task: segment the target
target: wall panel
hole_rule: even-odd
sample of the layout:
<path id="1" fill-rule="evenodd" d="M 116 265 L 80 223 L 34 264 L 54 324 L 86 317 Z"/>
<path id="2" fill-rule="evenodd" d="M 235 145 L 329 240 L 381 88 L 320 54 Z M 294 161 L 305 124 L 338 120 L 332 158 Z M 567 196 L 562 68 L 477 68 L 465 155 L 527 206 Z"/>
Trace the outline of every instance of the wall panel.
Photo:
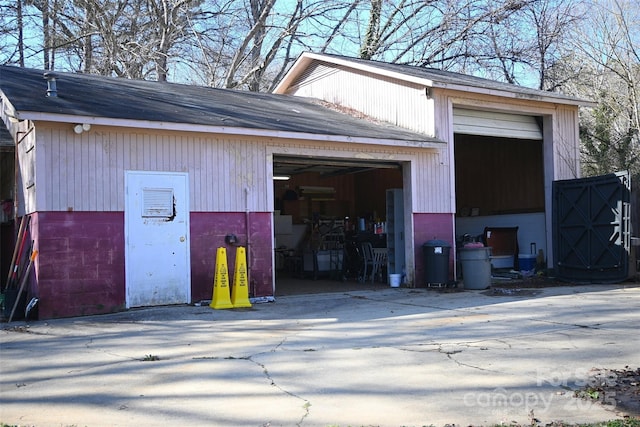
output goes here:
<path id="1" fill-rule="evenodd" d="M 576 108 L 566 107 L 558 107 L 556 110 L 553 133 L 553 138 L 555 157 L 555 180 L 580 178 L 579 150 L 579 146 L 577 142 L 579 140 Z"/>
<path id="2" fill-rule="evenodd" d="M 267 210 L 267 200 L 262 193 L 264 166 L 264 150 L 258 141 L 249 141 L 234 137 L 229 138 L 167 132 L 131 132 L 126 129 L 94 126 L 91 131 L 80 134 L 73 133 L 70 126 L 53 125 L 49 127 L 39 126 L 38 149 L 42 156 L 42 169 L 38 176 L 38 184 L 45 188 L 43 200 L 37 209 L 41 211 L 120 211 L 124 209 L 124 170 L 170 171 L 189 171 L 192 211 L 245 211 L 245 188 L 260 188 L 251 204 L 254 210 Z M 30 156 L 23 152 L 22 157 L 27 167 Z M 25 167 L 24 174 L 33 175 L 31 168 Z"/>
<path id="3" fill-rule="evenodd" d="M 335 70 L 321 64 L 314 66 L 289 90 L 288 94 L 311 97 L 354 109 L 367 115 L 405 128 L 433 136 L 434 132 L 433 122 L 430 118 L 433 113 L 433 104 L 427 97 L 423 86 L 383 77 L 369 74 L 361 71 L 338 67 Z"/>
<path id="4" fill-rule="evenodd" d="M 300 140 L 201 134 L 193 133 L 140 131 L 102 126 L 93 126 L 91 130 L 80 135 L 73 133 L 71 126 L 52 124 L 48 127 L 39 125 L 38 149 L 42 154 L 44 167 L 38 177 L 38 184 L 47 188 L 38 211 L 122 211 L 124 207 L 124 170 L 174 171 L 189 172 L 191 211 L 217 212 L 271 211 L 273 207 L 272 162 L 268 154 L 307 155 L 412 162 L 412 171 L 417 174 L 414 205 L 415 212 L 449 212 L 447 206 L 449 182 L 447 162 L 442 160 L 447 148 L 439 150 L 377 145 L 369 145 Z M 248 207 L 245 193 L 248 189 Z"/>

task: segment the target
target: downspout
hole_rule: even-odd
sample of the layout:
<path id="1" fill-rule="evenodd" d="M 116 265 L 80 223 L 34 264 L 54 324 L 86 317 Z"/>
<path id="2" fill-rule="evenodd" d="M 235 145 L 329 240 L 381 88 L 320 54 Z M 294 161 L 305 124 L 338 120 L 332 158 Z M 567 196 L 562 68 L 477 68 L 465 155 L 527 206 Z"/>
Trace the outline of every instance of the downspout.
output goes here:
<path id="1" fill-rule="evenodd" d="M 247 236 L 246 237 L 246 247 L 247 274 L 247 278 L 248 282 L 252 288 L 252 293 L 255 298 L 255 285 L 251 279 L 251 275 L 250 273 L 251 269 L 250 254 L 251 253 L 250 248 L 251 242 L 250 224 L 249 201 L 249 188 L 245 186 L 244 190 L 245 194 L 245 224 Z"/>

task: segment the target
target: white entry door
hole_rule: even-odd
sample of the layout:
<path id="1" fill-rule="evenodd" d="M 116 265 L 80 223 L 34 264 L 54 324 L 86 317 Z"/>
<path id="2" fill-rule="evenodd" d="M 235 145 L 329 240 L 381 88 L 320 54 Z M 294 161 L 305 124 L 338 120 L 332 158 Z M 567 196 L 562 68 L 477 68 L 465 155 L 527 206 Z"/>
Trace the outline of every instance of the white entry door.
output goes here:
<path id="1" fill-rule="evenodd" d="M 176 173 L 125 171 L 125 260 L 126 282 L 126 307 L 132 307 L 189 303 L 191 297 L 189 228 L 188 173 Z"/>

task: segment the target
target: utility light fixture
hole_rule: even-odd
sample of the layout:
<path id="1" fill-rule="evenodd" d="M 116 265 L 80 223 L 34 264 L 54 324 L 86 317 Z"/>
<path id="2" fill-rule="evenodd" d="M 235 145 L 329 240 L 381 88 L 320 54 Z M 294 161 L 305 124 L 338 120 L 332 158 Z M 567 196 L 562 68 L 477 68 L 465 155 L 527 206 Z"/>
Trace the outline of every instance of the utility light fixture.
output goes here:
<path id="1" fill-rule="evenodd" d="M 85 124 L 76 124 L 73 129 L 76 134 L 80 134 L 91 129 L 91 125 L 87 123 L 83 123 Z"/>

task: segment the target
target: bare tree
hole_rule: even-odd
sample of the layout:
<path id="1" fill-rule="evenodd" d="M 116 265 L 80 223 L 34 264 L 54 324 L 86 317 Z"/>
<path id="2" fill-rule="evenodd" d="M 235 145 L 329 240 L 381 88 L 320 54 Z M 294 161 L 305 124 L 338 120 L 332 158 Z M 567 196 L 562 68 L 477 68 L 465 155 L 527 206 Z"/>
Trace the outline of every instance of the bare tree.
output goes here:
<path id="1" fill-rule="evenodd" d="M 76 0 L 72 2 L 63 0 L 33 0 L 29 6 L 40 13 L 41 25 L 32 27 L 31 31 L 42 33 L 41 52 L 44 69 L 54 69 L 56 56 L 64 58 L 66 68 L 88 72 L 132 78 L 154 78 L 161 81 L 166 80 L 173 49 L 189 35 L 187 29 L 190 16 L 199 13 L 199 0 Z"/>
<path id="2" fill-rule="evenodd" d="M 152 27 L 157 45 L 154 51 L 154 60 L 156 76 L 159 81 L 166 81 L 168 72 L 168 64 L 172 49 L 178 42 L 186 37 L 188 33 L 188 22 L 187 17 L 194 15 L 197 12 L 191 7 L 196 2 L 193 0 L 147 0 L 147 8 L 152 14 L 154 24 Z"/>
<path id="3" fill-rule="evenodd" d="M 23 4 L 22 0 L 16 0 L 16 21 L 17 43 L 17 47 L 19 59 L 18 62 L 21 67 L 24 67 L 24 34 L 23 11 Z"/>
<path id="4" fill-rule="evenodd" d="M 478 44 L 473 50 L 480 53 L 477 57 L 480 69 L 489 77 L 515 84 L 522 84 L 544 90 L 559 90 L 561 82 L 547 76 L 560 58 L 560 51 L 567 33 L 580 22 L 582 16 L 577 8 L 583 0 L 538 0 L 519 3 L 517 11 L 515 8 L 508 9 L 509 14 L 498 8 L 490 18 L 491 24 L 486 32 L 480 35 Z"/>
<path id="5" fill-rule="evenodd" d="M 581 130 L 584 171 L 585 175 L 589 175 L 622 170 L 630 170 L 636 174 L 640 172 L 640 14 L 636 2 L 623 0 L 593 1 L 588 4 L 588 18 L 583 25 L 575 29 L 571 45 L 567 47 L 563 68 L 575 71 L 566 73 L 575 77 L 564 86 L 574 94 L 597 102 L 597 107 L 584 111 L 581 117 Z"/>
<path id="6" fill-rule="evenodd" d="M 382 0 L 370 0 L 371 5 L 369 22 L 367 28 L 364 40 L 360 49 L 360 57 L 364 59 L 371 59 L 379 48 L 380 46 L 380 27 L 382 16 Z"/>
<path id="7" fill-rule="evenodd" d="M 266 34 L 266 24 L 276 0 L 249 0 L 249 6 L 248 23 L 250 28 L 243 38 L 241 43 L 236 50 L 227 73 L 225 87 L 230 88 L 240 85 L 250 79 L 254 81 L 248 86 L 255 91 L 259 83 L 257 76 L 264 67 L 260 57 Z M 240 81 L 235 81 L 235 77 L 241 64 L 243 64 L 248 57 L 248 70 L 244 74 L 244 78 Z"/>
<path id="8" fill-rule="evenodd" d="M 512 83 L 523 84 L 550 90 L 555 88 L 548 85 L 547 73 L 559 57 L 558 51 L 563 42 L 565 34 L 581 17 L 574 9 L 582 0 L 469 0 L 454 2 L 441 0 L 384 2 L 377 0 L 370 0 L 366 5 L 369 20 L 364 30 L 351 32 L 351 42 L 359 45 L 359 53 L 362 58 L 432 67 L 480 75 Z M 361 4 L 354 14 L 362 16 L 365 5 Z M 357 34 L 364 34 L 363 38 L 357 39 Z"/>
<path id="9" fill-rule="evenodd" d="M 557 79 L 562 63 L 558 51 L 565 29 L 574 24 L 573 5 L 583 0 L 404 0 L 393 1 L 373 0 L 76 0 L 30 0 L 42 16 L 38 29 L 45 37 L 39 50 L 47 67 L 56 57 L 59 66 L 89 72 L 133 78 L 167 80 L 253 90 L 270 90 L 301 52 L 306 50 L 355 56 L 369 59 L 454 70 L 552 90 L 563 83 Z"/>
<path id="10" fill-rule="evenodd" d="M 6 62 L 11 63 L 17 62 L 20 64 L 24 64 L 24 47 L 22 39 L 22 1 L 18 0 L 16 4 L 6 1 L 0 1 L 0 63 Z"/>
<path id="11" fill-rule="evenodd" d="M 436 0 L 426 1 L 415 1 L 383 2 L 379 0 L 370 0 L 368 13 L 369 18 L 365 29 L 352 34 L 364 33 L 363 39 L 358 42 L 360 57 L 367 59 L 376 59 L 396 63 L 407 63 L 422 66 L 434 66 L 442 68 L 450 68 L 458 64 L 464 64 L 473 54 L 468 48 L 470 42 L 487 30 L 493 16 L 500 13 L 505 14 L 513 13 L 523 7 L 519 3 L 516 7 L 510 2 L 502 2 L 496 5 L 489 1 L 470 0 L 458 2 Z"/>
<path id="12" fill-rule="evenodd" d="M 224 11 L 217 13 L 214 19 L 207 22 L 198 22 L 193 25 L 197 48 L 190 51 L 195 63 L 203 64 L 207 72 L 205 79 L 211 85 L 232 88 L 245 88 L 251 90 L 270 90 L 295 58 L 304 50 L 321 50 L 321 46 L 335 27 L 334 20 L 342 18 L 345 11 L 352 7 L 353 1 L 343 0 L 326 1 L 322 0 L 296 1 L 270 0 L 227 1 Z M 212 5 L 207 4 L 208 10 L 214 10 Z"/>

